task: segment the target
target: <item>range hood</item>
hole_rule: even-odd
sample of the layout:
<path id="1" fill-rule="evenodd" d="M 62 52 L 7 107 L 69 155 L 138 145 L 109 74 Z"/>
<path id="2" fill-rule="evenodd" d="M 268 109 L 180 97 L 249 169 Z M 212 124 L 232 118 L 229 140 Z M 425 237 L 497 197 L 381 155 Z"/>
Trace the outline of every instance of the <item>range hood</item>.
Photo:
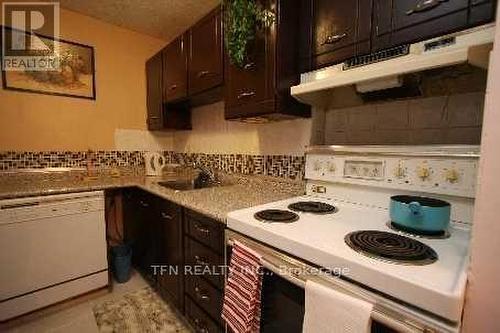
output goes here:
<path id="1" fill-rule="evenodd" d="M 403 45 L 380 51 L 376 53 L 350 59 L 343 63 L 312 72 L 301 74 L 301 84 L 291 87 L 291 95 L 303 103 L 319 106 L 325 106 L 325 100 L 330 100 L 337 90 L 341 93 L 348 87 L 354 88 L 356 95 L 385 91 L 401 87 L 414 78 L 424 72 L 435 72 L 450 66 L 458 67 L 466 65 L 473 68 L 480 68 L 484 73 L 488 66 L 489 56 L 493 43 L 495 26 L 490 24 L 408 45 Z"/>

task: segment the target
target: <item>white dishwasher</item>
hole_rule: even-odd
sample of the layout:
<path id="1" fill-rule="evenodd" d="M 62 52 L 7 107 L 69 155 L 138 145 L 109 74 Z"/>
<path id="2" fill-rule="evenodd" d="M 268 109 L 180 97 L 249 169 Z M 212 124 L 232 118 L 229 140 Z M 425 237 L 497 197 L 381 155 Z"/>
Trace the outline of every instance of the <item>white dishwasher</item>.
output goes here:
<path id="1" fill-rule="evenodd" d="M 0 200 L 0 322 L 108 285 L 108 272 L 104 202 L 104 193 L 99 191 L 4 200 Z"/>

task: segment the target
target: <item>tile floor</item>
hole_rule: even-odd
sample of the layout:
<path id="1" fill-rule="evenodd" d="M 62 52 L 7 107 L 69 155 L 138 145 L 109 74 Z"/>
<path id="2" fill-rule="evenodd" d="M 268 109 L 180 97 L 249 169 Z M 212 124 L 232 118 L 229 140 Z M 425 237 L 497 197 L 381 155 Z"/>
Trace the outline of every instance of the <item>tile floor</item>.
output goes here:
<path id="1" fill-rule="evenodd" d="M 28 315 L 2 325 L 0 325 L 0 332 L 19 333 L 46 333 L 61 333 L 66 332 L 89 333 L 98 333 L 98 328 L 96 324 L 92 309 L 97 304 L 120 297 L 125 294 L 142 288 L 148 285 L 138 272 L 133 271 L 131 278 L 128 282 L 123 284 L 113 283 L 112 292 L 104 291 L 97 292 L 69 302 Z"/>

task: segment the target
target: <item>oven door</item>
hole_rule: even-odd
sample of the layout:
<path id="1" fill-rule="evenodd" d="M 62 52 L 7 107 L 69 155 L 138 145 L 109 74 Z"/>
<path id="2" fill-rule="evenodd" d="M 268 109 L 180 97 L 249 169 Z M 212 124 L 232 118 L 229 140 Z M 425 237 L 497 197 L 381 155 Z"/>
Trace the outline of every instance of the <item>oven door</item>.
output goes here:
<path id="1" fill-rule="evenodd" d="M 460 326 L 442 321 L 435 317 L 366 289 L 358 285 L 335 276 L 323 273 L 318 269 L 267 246 L 226 228 L 226 263 L 229 263 L 232 242 L 236 240 L 251 248 L 262 256 L 261 260 L 265 270 L 262 293 L 261 332 L 302 332 L 302 327 L 305 310 L 304 304 L 305 294 L 304 289 L 306 280 L 310 280 L 320 283 L 351 296 L 360 298 L 375 305 L 372 314 L 372 332 L 452 332 L 456 333 L 460 331 Z"/>
<path id="2" fill-rule="evenodd" d="M 303 324 L 305 309 L 304 305 L 305 297 L 304 289 L 290 282 L 281 276 L 265 268 L 263 283 L 262 295 L 261 324 L 261 333 L 276 333 L 280 332 L 295 333 L 301 333 Z M 376 321 L 372 321 L 372 333 L 392 333 L 397 331 L 387 326 Z"/>
<path id="3" fill-rule="evenodd" d="M 290 282 L 274 272 L 265 269 L 263 281 L 261 302 L 262 306 L 261 311 L 261 332 L 266 333 L 277 332 L 298 333 L 302 332 L 302 327 L 304 316 L 304 289 Z"/>

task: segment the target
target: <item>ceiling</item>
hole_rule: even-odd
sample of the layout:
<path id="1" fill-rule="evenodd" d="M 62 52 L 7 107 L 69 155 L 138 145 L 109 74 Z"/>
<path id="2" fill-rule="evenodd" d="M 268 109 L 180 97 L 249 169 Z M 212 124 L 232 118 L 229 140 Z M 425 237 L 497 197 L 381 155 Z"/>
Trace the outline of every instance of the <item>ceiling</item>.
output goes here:
<path id="1" fill-rule="evenodd" d="M 183 32 L 217 5 L 221 0 L 83 0 L 60 0 L 61 7 L 93 17 L 109 23 L 168 41 L 171 40 Z"/>

